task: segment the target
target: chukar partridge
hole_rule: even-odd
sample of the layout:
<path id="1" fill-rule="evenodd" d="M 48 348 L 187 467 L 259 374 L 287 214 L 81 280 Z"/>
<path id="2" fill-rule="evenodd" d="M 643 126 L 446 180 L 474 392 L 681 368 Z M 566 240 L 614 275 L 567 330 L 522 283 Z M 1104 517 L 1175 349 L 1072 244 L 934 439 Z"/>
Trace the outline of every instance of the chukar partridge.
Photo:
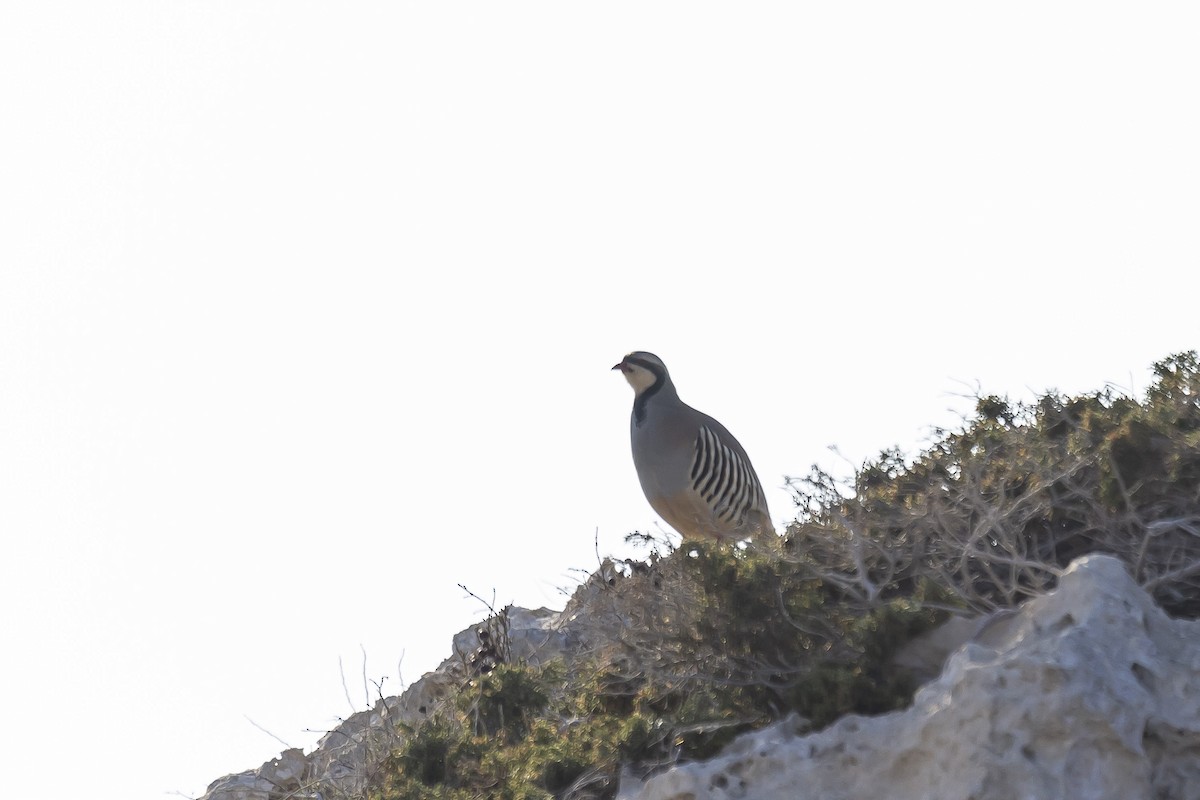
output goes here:
<path id="1" fill-rule="evenodd" d="M 632 456 L 643 491 L 653 509 L 686 540 L 714 540 L 731 542 L 774 532 L 764 493 L 744 448 L 720 422 L 682 402 L 662 360 L 650 353 L 639 351 L 627 354 L 613 369 L 620 370 L 635 392 L 631 421 Z"/>

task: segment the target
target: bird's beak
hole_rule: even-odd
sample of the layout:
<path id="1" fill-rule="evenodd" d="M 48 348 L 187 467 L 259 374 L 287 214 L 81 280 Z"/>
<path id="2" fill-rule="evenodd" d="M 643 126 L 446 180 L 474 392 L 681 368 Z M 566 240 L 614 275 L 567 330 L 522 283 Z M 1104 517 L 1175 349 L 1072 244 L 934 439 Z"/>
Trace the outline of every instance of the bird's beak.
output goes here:
<path id="1" fill-rule="evenodd" d="M 624 361 L 622 361 L 612 367 L 613 371 L 614 370 L 622 369 L 624 365 Z"/>

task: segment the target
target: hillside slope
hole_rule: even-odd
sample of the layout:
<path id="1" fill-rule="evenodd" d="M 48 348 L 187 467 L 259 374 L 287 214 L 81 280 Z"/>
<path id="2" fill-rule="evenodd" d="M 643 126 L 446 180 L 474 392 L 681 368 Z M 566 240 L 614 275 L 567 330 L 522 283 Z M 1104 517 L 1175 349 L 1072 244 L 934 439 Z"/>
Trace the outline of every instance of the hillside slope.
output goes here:
<path id="1" fill-rule="evenodd" d="M 349 719 L 308 754 L 292 750 L 259 768 L 213 782 L 205 800 L 467 798 L 774 797 L 806 785 L 810 796 L 1010 797 L 1117 796 L 1200 797 L 1195 766 L 1199 656 L 1194 618 L 1200 615 L 1200 363 L 1191 351 L 1155 364 L 1156 381 L 1141 400 L 1103 391 L 1071 398 L 1049 392 L 1030 405 L 985 395 L 959 430 L 938 432 L 914 459 L 889 450 L 843 479 L 818 470 L 792 484 L 799 516 L 776 546 L 686 546 L 640 537 L 650 551 L 643 560 L 608 561 L 578 589 L 563 611 L 503 609 L 455 638 L 452 657 L 403 693 Z"/>

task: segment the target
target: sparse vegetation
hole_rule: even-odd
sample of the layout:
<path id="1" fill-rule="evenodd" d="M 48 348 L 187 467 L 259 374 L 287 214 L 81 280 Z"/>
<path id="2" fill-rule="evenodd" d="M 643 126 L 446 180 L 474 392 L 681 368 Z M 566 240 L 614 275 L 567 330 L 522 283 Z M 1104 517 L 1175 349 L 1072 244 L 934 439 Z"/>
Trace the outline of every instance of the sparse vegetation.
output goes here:
<path id="1" fill-rule="evenodd" d="M 1194 350 L 1154 364 L 1155 379 L 1143 402 L 1105 390 L 1072 398 L 1049 392 L 1030 405 L 992 396 L 978 398 L 975 415 L 957 431 L 938 431 L 929 447 L 909 464 L 895 451 L 885 452 L 846 482 L 820 470 L 792 483 L 802 513 L 787 535 L 788 550 L 857 605 L 868 605 L 888 596 L 904 596 L 931 582 L 967 607 L 983 610 L 1009 606 L 1052 587 L 1061 569 L 1078 556 L 1092 552 L 1110 553 L 1128 562 L 1135 577 L 1171 614 L 1200 617 L 1200 363 Z"/>
<path id="2" fill-rule="evenodd" d="M 469 680 L 437 719 L 414 730 L 386 765 L 374 797 L 389 800 L 424 797 L 471 798 L 611 797 L 621 767 L 647 770 L 685 758 L 707 757 L 719 751 L 735 734 L 793 712 L 823 725 L 847 711 L 882 712 L 907 703 L 912 686 L 885 663 L 894 645 L 907 640 L 912 630 L 928 625 L 935 615 L 908 601 L 888 603 L 863 616 L 847 616 L 828 622 L 823 632 L 801 630 L 802 620 L 824 619 L 820 583 L 763 554 L 704 548 L 653 559 L 651 568 L 621 578 L 617 587 L 593 594 L 589 622 L 635 605 L 655 616 L 654 627 L 640 628 L 569 665 L 557 663 L 542 668 L 507 663 Z M 678 603 L 669 585 L 692 586 L 692 605 Z"/>
<path id="3" fill-rule="evenodd" d="M 568 662 L 535 667 L 496 657 L 467 668 L 457 692 L 429 721 L 409 732 L 374 775 L 371 799 L 612 797 L 621 771 L 648 772 L 679 760 L 710 757 L 741 732 L 795 713 L 819 728 L 847 713 L 880 713 L 907 705 L 914 686 L 891 663 L 896 649 L 955 610 L 981 611 L 1008 606 L 1053 587 L 1063 567 L 1080 554 L 1105 551 L 1125 559 L 1137 579 L 1174 615 L 1200 616 L 1200 364 L 1194 351 L 1155 364 L 1155 382 L 1141 401 L 1105 390 L 1073 398 L 1050 392 L 1029 405 L 985 395 L 959 429 L 936 431 L 927 449 L 911 460 L 887 450 L 844 480 L 819 469 L 791 483 L 800 514 L 776 549 L 689 545 L 676 551 L 654 542 L 646 559 L 605 564 L 571 599 L 574 631 L 589 646 Z"/>

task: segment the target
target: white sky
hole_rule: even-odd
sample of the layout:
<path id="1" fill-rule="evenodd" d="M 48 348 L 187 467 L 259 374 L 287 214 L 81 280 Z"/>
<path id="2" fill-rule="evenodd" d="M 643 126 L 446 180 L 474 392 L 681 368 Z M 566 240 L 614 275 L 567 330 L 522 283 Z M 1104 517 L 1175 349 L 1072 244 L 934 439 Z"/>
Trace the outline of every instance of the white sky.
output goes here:
<path id="1" fill-rule="evenodd" d="M 0 562 L 2 749 L 6 797 L 115 800 L 201 794 L 210 780 L 271 759 L 282 746 L 246 719 L 303 748 L 364 702 L 361 672 L 398 690 L 397 661 L 410 682 L 448 655 L 451 635 L 483 614 L 457 583 L 502 603 L 556 606 L 599 550 L 624 554 L 623 534 L 654 523 L 628 457 L 629 387 L 609 367 L 631 348 L 663 356 L 685 400 L 723 420 L 744 443 L 766 484 L 777 524 L 792 518 L 782 476 L 836 464 L 830 444 L 857 461 L 895 443 L 908 447 L 970 405 L 954 395 L 973 388 L 1025 397 L 1040 389 L 1145 388 L 1152 361 L 1200 344 L 1200 47 L 1200 13 L 1194 3 L 548 3 L 159 2 L 5 3 L 0 13 Z M 337 661 L 343 659 L 354 707 L 345 698 Z"/>

